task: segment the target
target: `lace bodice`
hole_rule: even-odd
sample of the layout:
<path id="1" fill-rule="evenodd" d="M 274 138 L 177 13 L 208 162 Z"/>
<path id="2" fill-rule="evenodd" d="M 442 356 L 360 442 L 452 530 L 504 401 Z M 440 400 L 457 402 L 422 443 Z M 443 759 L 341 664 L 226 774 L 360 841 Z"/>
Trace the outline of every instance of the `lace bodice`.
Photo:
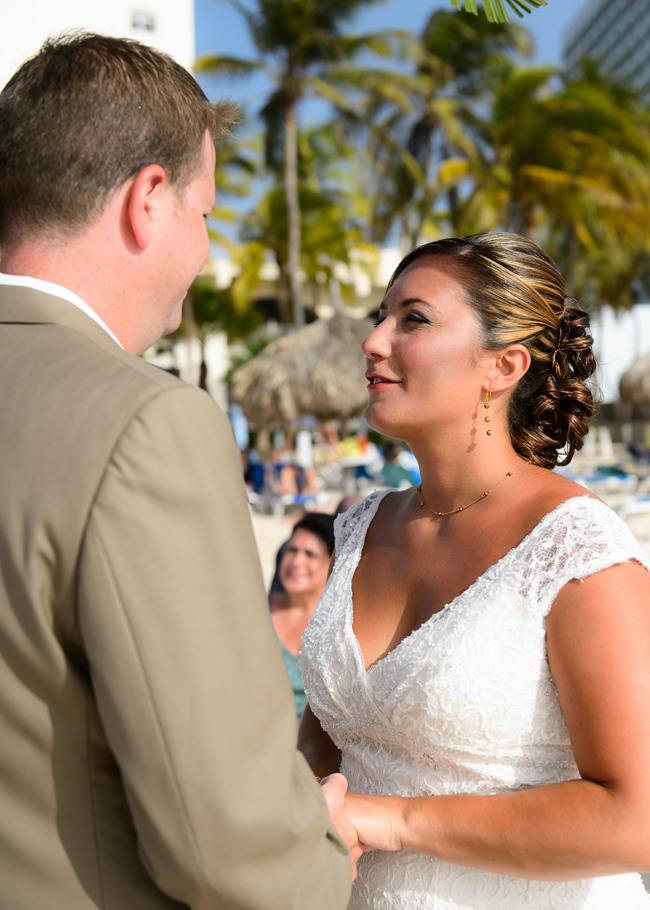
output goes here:
<path id="1" fill-rule="evenodd" d="M 336 520 L 336 566 L 303 638 L 301 657 L 304 685 L 312 709 L 343 754 L 342 769 L 353 792 L 409 796 L 472 793 L 491 794 L 579 777 L 546 655 L 545 618 L 561 588 L 570 581 L 633 558 L 649 568 L 648 561 L 628 529 L 607 506 L 587 496 L 569 499 L 540 521 L 529 535 L 442 609 L 367 671 L 353 629 L 352 578 L 360 559 L 367 530 L 386 491 L 375 493 Z M 362 856 L 350 906 L 354 910 L 519 910 L 523 908 L 569 910 L 632 910 L 650 907 L 639 876 L 630 875 L 568 883 L 540 883 L 458 867 L 409 850 L 391 854 L 378 851 Z"/>

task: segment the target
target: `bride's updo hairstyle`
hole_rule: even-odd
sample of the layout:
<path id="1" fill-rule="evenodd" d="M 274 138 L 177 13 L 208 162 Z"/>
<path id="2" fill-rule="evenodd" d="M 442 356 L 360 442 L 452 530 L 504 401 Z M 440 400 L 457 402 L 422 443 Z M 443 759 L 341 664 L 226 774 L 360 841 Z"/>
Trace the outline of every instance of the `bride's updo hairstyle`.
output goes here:
<path id="1" fill-rule="evenodd" d="M 477 315 L 482 331 L 481 344 L 484 350 L 497 350 L 512 344 L 524 344 L 531 356 L 531 366 L 514 388 L 509 400 L 508 419 L 511 442 L 516 452 L 533 463 L 545 467 L 568 464 L 581 447 L 594 411 L 594 400 L 588 381 L 596 369 L 587 313 L 565 301 L 563 279 L 551 258 L 529 239 L 512 233 L 490 233 L 470 236 L 463 239 L 444 239 L 419 246 L 404 258 L 390 279 L 389 289 L 404 270 L 420 257 L 443 256 L 462 287 L 467 301 Z"/>

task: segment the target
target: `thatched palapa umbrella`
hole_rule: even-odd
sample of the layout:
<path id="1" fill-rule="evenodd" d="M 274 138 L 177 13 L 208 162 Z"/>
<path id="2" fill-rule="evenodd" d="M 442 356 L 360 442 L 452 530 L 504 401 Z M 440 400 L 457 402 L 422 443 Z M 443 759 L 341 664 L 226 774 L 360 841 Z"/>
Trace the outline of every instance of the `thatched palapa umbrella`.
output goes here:
<path id="1" fill-rule="evenodd" d="M 249 420 L 262 428 L 274 424 L 289 425 L 298 416 L 311 415 L 323 421 L 335 419 L 344 420 L 361 414 L 367 402 L 365 374 L 365 358 L 360 349 L 361 342 L 373 329 L 368 319 L 356 320 L 338 313 L 328 320 L 319 320 L 268 345 L 261 353 L 234 373 L 232 392 Z"/>
<path id="2" fill-rule="evenodd" d="M 642 406 L 646 408 L 650 407 L 650 354 L 644 354 L 636 359 L 620 379 L 619 386 L 619 396 L 622 404 Z"/>

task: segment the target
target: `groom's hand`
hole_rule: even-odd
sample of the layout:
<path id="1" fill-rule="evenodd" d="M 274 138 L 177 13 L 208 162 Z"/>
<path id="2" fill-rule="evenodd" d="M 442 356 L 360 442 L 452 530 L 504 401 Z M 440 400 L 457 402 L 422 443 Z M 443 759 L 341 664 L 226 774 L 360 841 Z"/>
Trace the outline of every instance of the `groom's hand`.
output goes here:
<path id="1" fill-rule="evenodd" d="M 344 800 L 347 789 L 347 780 L 341 773 L 334 773 L 323 779 L 321 783 L 321 788 L 330 813 L 331 820 L 350 852 L 352 861 L 352 879 L 356 879 L 357 869 L 357 862 L 363 851 L 363 846 L 360 842 L 357 831 L 348 818 L 344 806 Z"/>

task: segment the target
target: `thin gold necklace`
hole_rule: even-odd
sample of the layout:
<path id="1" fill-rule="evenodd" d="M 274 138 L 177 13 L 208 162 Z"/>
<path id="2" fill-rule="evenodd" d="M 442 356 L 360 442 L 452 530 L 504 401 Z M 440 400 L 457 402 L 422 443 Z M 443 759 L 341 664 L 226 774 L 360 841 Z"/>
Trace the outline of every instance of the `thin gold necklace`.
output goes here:
<path id="1" fill-rule="evenodd" d="M 418 485 L 417 489 L 419 496 L 421 506 L 429 511 L 433 514 L 439 517 L 443 517 L 461 512 L 467 509 L 479 501 L 486 498 L 491 492 L 508 478 L 512 476 L 527 465 L 531 464 L 531 460 L 527 460 L 517 468 L 510 471 L 491 488 L 483 492 L 475 499 L 468 504 L 453 510 L 440 512 L 432 509 L 425 503 L 422 497 L 422 484 Z"/>

